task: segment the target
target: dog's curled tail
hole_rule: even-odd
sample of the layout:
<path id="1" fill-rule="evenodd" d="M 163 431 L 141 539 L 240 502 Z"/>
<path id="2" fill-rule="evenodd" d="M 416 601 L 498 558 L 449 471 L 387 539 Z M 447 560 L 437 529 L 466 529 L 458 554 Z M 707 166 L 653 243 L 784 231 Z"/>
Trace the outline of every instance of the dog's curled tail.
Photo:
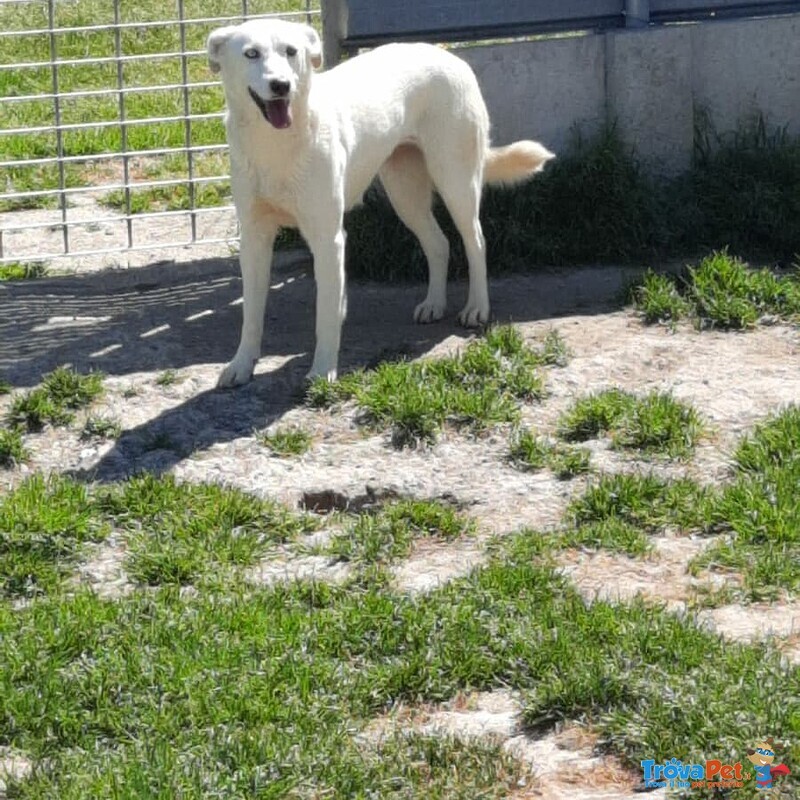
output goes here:
<path id="1" fill-rule="evenodd" d="M 484 166 L 484 183 L 488 184 L 501 183 L 509 184 L 523 180 L 541 171 L 547 162 L 556 156 L 542 145 L 534 141 L 526 140 L 516 142 L 505 147 L 489 148 L 487 153 Z"/>

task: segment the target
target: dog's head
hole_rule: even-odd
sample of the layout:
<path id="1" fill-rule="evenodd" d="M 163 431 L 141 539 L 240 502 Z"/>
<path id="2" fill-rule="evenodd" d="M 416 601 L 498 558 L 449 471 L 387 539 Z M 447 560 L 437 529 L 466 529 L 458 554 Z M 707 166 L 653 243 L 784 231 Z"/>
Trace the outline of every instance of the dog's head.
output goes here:
<path id="1" fill-rule="evenodd" d="M 307 92 L 311 73 L 322 64 L 322 50 L 319 36 L 311 26 L 277 20 L 253 20 L 240 25 L 220 28 L 211 33 L 208 40 L 208 58 L 212 72 L 221 72 L 228 105 L 240 108 L 250 104 L 259 111 L 266 121 L 277 129 L 289 128 L 293 122 L 292 103 Z"/>

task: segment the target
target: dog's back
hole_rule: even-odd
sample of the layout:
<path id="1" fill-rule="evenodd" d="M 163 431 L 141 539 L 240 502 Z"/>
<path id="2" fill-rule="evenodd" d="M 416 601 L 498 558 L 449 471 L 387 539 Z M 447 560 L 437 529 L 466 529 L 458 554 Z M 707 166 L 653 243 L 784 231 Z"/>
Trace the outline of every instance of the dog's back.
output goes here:
<path id="1" fill-rule="evenodd" d="M 442 48 L 425 44 L 389 44 L 351 59 L 332 69 L 314 76 L 309 97 L 309 105 L 332 138 L 340 142 L 348 154 L 348 205 L 357 200 L 382 164 L 397 146 L 408 143 L 416 144 L 427 156 L 434 156 L 432 150 L 447 149 L 457 154 L 462 153 L 464 162 L 471 165 L 477 162 L 488 147 L 489 117 L 476 78 L 467 64 Z"/>

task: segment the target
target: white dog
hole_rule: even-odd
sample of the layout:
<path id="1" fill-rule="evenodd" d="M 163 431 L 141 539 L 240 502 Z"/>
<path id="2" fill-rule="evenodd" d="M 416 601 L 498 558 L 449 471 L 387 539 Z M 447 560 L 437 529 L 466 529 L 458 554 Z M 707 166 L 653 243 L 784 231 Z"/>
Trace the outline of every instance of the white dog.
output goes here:
<path id="1" fill-rule="evenodd" d="M 244 309 L 241 341 L 233 359 L 222 372 L 217 385 L 229 386 L 248 382 L 260 353 L 272 247 L 280 226 L 298 227 L 313 253 L 316 284 L 316 348 L 309 376 L 336 377 L 341 328 L 346 313 L 343 213 L 357 203 L 377 173 L 399 217 L 418 238 L 429 264 L 429 285 L 426 299 L 415 308 L 414 318 L 421 323 L 441 319 L 445 310 L 449 246 L 432 213 L 432 192 L 437 189 L 464 241 L 469 267 L 469 298 L 459 317 L 462 325 L 473 326 L 489 321 L 489 310 L 484 241 L 478 214 L 484 182 L 513 182 L 537 173 L 553 155 L 537 142 L 524 141 L 502 148 L 489 148 L 489 118 L 476 78 L 466 63 L 441 48 L 423 44 L 390 44 L 349 60 L 325 73 L 313 74 L 321 65 L 321 40 L 310 26 L 280 21 L 256 20 L 212 31 L 208 41 L 209 67 L 221 73 L 227 104 L 226 128 L 231 157 L 232 190 L 240 225 Z"/>

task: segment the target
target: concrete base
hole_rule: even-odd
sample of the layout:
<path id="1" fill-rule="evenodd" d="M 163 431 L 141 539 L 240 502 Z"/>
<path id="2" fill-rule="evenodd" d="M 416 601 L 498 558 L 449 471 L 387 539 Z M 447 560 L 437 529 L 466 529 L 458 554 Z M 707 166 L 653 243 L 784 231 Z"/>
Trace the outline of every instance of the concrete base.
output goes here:
<path id="1" fill-rule="evenodd" d="M 626 141 L 635 147 L 644 167 L 653 174 L 672 175 L 688 168 L 693 150 L 695 113 L 702 110 L 719 133 L 737 129 L 747 119 L 762 113 L 769 127 L 786 127 L 791 135 L 800 135 L 800 13 L 777 17 L 715 21 L 586 34 L 578 36 L 458 48 L 457 53 L 472 65 L 482 85 L 493 121 L 493 142 L 502 144 L 522 138 L 534 138 L 558 152 L 564 149 L 574 125 L 588 132 L 614 120 Z"/>

